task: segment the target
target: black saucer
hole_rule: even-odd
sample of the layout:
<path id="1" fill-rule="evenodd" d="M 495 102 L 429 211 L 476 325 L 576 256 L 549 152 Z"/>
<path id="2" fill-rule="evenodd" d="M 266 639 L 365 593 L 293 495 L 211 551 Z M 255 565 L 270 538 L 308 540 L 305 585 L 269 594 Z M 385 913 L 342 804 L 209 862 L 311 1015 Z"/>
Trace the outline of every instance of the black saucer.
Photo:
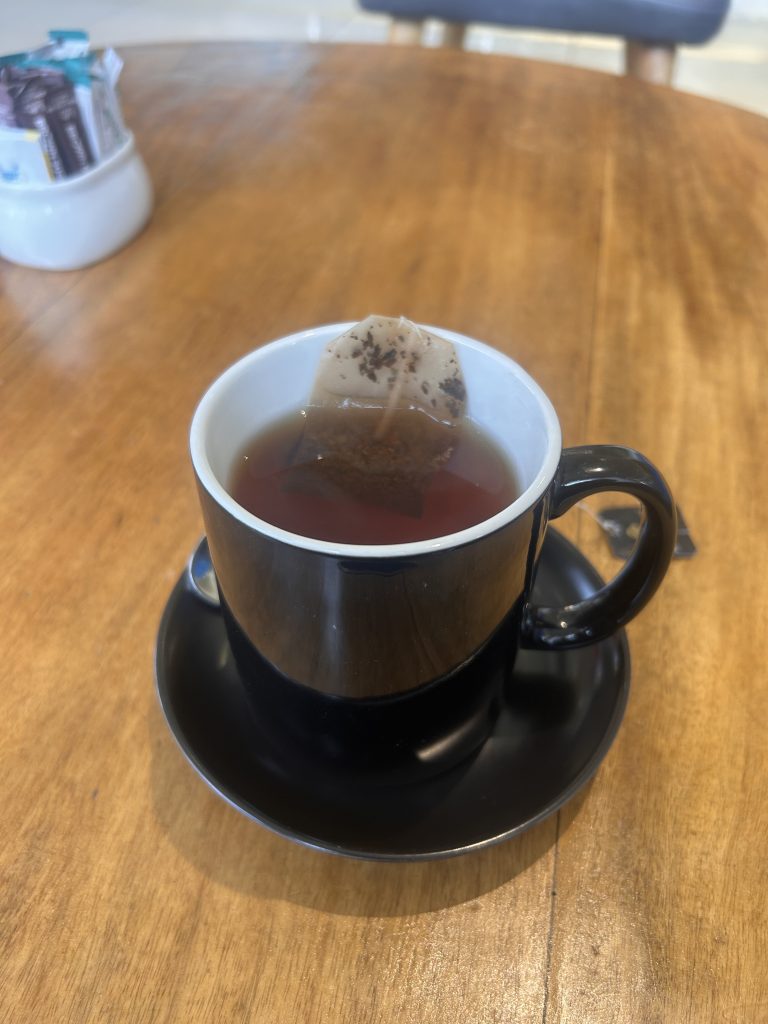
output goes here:
<path id="1" fill-rule="evenodd" d="M 473 757 L 440 776 L 395 786 L 358 780 L 344 781 L 319 760 L 299 776 L 275 743 L 263 735 L 248 702 L 232 658 L 220 612 L 194 594 L 184 574 L 172 592 L 160 624 L 156 655 L 157 688 L 163 712 L 183 753 L 211 788 L 237 809 L 273 831 L 306 845 L 353 857 L 381 860 L 416 860 L 454 855 L 507 839 L 543 820 L 570 799 L 596 770 L 615 737 L 626 706 L 630 673 L 628 644 L 624 632 L 593 646 L 568 652 L 520 651 L 514 673 L 506 685 L 505 704 L 491 736 Z M 534 594 L 537 604 L 559 606 L 583 598 L 602 585 L 600 577 L 581 553 L 551 527 L 544 543 Z"/>

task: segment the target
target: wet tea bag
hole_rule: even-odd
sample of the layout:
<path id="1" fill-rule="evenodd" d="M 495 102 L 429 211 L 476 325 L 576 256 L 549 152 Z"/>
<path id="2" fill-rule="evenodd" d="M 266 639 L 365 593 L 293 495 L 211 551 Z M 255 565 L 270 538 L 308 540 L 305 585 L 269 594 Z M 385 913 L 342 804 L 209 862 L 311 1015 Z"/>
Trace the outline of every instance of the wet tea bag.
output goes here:
<path id="1" fill-rule="evenodd" d="M 421 514 L 424 492 L 432 474 L 449 460 L 455 444 L 456 431 L 465 415 L 466 391 L 454 344 L 404 319 L 370 316 L 328 344 L 319 361 L 313 390 L 305 412 L 305 426 L 283 486 L 329 496 L 345 495 L 415 517 Z"/>

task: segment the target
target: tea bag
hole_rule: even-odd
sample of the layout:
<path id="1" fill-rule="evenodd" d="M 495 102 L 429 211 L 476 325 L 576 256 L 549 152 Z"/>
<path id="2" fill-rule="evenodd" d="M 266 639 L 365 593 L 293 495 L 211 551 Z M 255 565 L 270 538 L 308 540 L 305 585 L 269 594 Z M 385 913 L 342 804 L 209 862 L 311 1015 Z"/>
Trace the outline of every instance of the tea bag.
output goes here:
<path id="1" fill-rule="evenodd" d="M 424 491 L 433 473 L 450 459 L 456 440 L 456 431 L 465 414 L 466 390 L 454 344 L 404 319 L 370 316 L 328 344 L 321 356 L 310 401 L 305 410 L 305 426 L 283 486 L 329 496 L 346 495 L 411 516 L 421 515 Z"/>

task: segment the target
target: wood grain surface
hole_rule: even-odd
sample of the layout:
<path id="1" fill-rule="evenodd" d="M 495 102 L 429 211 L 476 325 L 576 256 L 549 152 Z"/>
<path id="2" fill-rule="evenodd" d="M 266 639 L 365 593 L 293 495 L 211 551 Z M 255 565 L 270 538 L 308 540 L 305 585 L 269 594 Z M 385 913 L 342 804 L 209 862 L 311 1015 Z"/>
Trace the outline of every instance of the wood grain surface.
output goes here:
<path id="1" fill-rule="evenodd" d="M 144 234 L 117 256 L 85 271 L 54 275 L 0 264 L 0 618 L 3 636 L 0 852 L 0 1020 L 12 1022 L 187 1022 L 515 1024 L 756 1024 L 768 1020 L 766 637 L 768 606 L 766 423 L 768 411 L 768 121 L 631 80 L 477 54 L 407 49 L 270 45 L 209 45 L 127 49 L 123 105 L 156 186 L 156 211 Z M 513 355 L 540 381 L 560 412 L 566 443 L 621 442 L 640 448 L 662 467 L 688 519 L 699 553 L 691 562 L 676 562 L 655 601 L 630 629 L 634 690 L 620 735 L 592 784 L 561 813 L 515 841 L 453 861 L 400 865 L 351 862 L 300 848 L 248 822 L 206 789 L 179 754 L 156 705 L 152 661 L 155 631 L 167 596 L 202 528 L 186 449 L 189 419 L 206 384 L 237 357 L 271 338 L 317 323 L 361 318 L 373 310 L 469 332 Z M 561 524 L 606 575 L 617 568 L 590 516 L 577 510 Z"/>

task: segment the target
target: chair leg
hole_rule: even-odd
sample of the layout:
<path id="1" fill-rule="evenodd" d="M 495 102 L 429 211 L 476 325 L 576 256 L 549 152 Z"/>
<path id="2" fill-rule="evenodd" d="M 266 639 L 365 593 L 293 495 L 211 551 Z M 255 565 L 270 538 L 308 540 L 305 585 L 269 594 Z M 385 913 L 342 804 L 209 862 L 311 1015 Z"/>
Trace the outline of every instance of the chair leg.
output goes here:
<path id="1" fill-rule="evenodd" d="M 411 19 L 393 18 L 390 24 L 389 37 L 389 43 L 399 45 L 420 45 L 422 36 L 423 20 L 419 19 Z"/>
<path id="2" fill-rule="evenodd" d="M 639 42 L 634 40 L 625 40 L 625 74 L 656 84 L 671 85 L 674 68 L 676 50 L 674 45 L 652 44 Z"/>
<path id="3" fill-rule="evenodd" d="M 467 25 L 463 23 L 453 22 L 444 22 L 442 32 L 442 47 L 454 49 L 463 49 L 464 42 L 467 29 Z"/>

